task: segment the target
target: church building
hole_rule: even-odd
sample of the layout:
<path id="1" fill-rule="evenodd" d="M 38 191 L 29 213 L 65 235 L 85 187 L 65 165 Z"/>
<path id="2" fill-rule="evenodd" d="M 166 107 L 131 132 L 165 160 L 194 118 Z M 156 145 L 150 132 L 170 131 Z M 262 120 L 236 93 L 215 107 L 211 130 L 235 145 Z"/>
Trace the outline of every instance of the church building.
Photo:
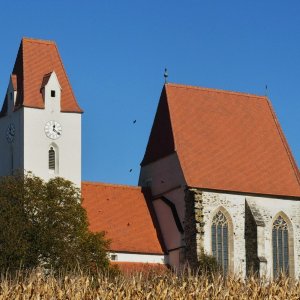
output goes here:
<path id="1" fill-rule="evenodd" d="M 0 114 L 0 176 L 10 175 L 19 170 L 31 171 L 45 180 L 58 176 L 68 179 L 81 189 L 83 206 L 87 211 L 91 231 L 104 231 L 111 242 L 109 254 L 112 262 L 123 268 L 139 269 L 150 266 L 161 268 L 167 265 L 177 270 L 187 265 L 195 268 L 202 253 L 215 256 L 225 273 L 234 273 L 244 276 L 253 271 L 262 276 L 275 277 L 282 271 L 292 277 L 300 277 L 300 177 L 299 170 L 268 98 L 264 96 L 168 83 L 164 84 L 141 167 L 138 186 L 130 186 L 81 181 L 81 119 L 82 111 L 73 92 L 55 42 L 23 38 L 16 59 Z"/>

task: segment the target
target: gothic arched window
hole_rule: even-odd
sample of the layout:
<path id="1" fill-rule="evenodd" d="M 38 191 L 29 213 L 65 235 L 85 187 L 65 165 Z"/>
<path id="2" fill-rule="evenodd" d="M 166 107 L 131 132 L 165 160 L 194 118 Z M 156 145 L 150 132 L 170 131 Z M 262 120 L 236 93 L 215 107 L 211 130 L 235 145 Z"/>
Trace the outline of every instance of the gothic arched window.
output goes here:
<path id="1" fill-rule="evenodd" d="M 55 170 L 55 151 L 52 146 L 51 148 L 50 146 L 48 158 L 49 164 L 49 170 Z"/>
<path id="2" fill-rule="evenodd" d="M 227 273 L 228 269 L 228 221 L 225 216 L 221 211 L 217 211 L 219 212 L 213 217 L 212 224 L 211 232 L 212 234 L 212 253 L 215 258 L 216 258 L 217 262 L 221 265 L 224 272 Z"/>
<path id="3" fill-rule="evenodd" d="M 272 231 L 272 237 L 273 259 L 273 276 L 276 277 L 281 273 L 289 275 L 289 235 L 288 226 L 285 220 L 279 215 L 277 219 L 274 221 Z"/>

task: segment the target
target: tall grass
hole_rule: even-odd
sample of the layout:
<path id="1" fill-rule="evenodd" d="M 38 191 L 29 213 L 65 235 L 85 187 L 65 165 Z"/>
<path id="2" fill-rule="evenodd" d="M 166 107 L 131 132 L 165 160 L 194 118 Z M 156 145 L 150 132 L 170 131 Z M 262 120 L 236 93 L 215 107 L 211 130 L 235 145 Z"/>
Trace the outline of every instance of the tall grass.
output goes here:
<path id="1" fill-rule="evenodd" d="M 81 274 L 74 274 L 54 276 L 54 275 L 45 275 L 38 271 L 32 271 L 26 274 L 20 273 L 15 276 L 2 275 L 0 285 L 0 300 L 5 299 L 97 299 L 188 299 L 289 299 L 300 299 L 300 286 L 299 281 L 293 281 L 287 278 L 282 278 L 272 282 L 260 281 L 252 277 L 245 281 L 241 279 L 228 277 L 224 279 L 221 275 L 214 276 L 198 275 L 200 276 L 184 275 L 176 276 L 176 274 L 168 273 L 157 275 L 154 273 L 148 273 L 147 275 L 139 274 L 128 276 L 119 275 L 114 277 L 107 275 L 90 276 Z"/>

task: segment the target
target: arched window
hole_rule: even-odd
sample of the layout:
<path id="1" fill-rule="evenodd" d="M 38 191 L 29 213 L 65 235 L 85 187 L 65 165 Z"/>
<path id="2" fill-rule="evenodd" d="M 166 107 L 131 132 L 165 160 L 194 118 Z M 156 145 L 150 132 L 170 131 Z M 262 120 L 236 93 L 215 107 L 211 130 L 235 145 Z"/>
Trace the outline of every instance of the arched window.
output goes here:
<path id="1" fill-rule="evenodd" d="M 51 148 L 50 146 L 49 152 L 49 156 L 48 154 L 49 160 L 48 158 L 49 162 L 49 170 L 51 170 L 55 171 L 55 151 L 52 146 Z"/>
<path id="2" fill-rule="evenodd" d="M 273 224 L 272 233 L 272 237 L 273 259 L 273 276 L 276 277 L 282 273 L 289 275 L 289 234 L 288 225 L 281 215 L 279 215 Z"/>
<path id="3" fill-rule="evenodd" d="M 216 215 L 213 217 L 212 224 L 211 232 L 212 236 L 212 252 L 213 256 L 217 259 L 218 263 L 222 266 L 224 273 L 228 273 L 228 221 L 225 216 L 221 211 L 218 211 Z"/>

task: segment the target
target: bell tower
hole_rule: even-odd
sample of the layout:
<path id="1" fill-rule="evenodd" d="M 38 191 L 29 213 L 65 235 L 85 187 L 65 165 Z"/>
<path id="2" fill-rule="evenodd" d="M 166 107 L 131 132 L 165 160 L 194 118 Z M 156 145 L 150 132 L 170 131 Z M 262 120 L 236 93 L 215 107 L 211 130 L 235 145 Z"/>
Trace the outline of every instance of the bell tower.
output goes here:
<path id="1" fill-rule="evenodd" d="M 56 45 L 53 41 L 48 41 L 23 38 L 21 43 L 0 114 L 0 176 L 9 175 L 17 171 L 29 171 L 45 180 L 58 176 L 63 177 L 73 182 L 79 187 L 81 186 L 81 117 L 82 111 L 75 98 Z"/>

